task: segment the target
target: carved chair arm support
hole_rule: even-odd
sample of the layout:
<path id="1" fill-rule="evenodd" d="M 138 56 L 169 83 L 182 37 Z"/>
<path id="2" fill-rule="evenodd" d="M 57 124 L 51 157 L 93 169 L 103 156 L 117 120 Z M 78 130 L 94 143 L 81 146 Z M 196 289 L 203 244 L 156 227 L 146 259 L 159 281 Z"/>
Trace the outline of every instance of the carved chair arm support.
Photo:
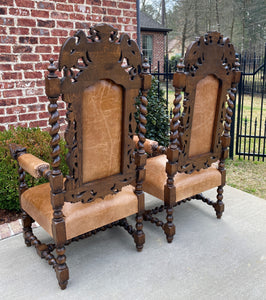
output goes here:
<path id="1" fill-rule="evenodd" d="M 36 179 L 42 177 L 48 177 L 49 175 L 50 167 L 49 163 L 47 163 L 43 161 L 35 156 L 31 154 L 26 153 L 26 148 L 20 145 L 12 144 L 9 145 L 12 157 L 18 161 L 20 167 Z"/>
<path id="2" fill-rule="evenodd" d="M 166 148 L 162 146 L 159 146 L 158 142 L 153 140 L 147 139 L 146 138 L 144 145 L 145 152 L 152 156 L 156 156 L 161 154 L 165 154 L 166 152 Z M 138 136 L 134 135 L 133 139 L 135 144 L 135 147 L 137 147 L 138 143 Z"/>

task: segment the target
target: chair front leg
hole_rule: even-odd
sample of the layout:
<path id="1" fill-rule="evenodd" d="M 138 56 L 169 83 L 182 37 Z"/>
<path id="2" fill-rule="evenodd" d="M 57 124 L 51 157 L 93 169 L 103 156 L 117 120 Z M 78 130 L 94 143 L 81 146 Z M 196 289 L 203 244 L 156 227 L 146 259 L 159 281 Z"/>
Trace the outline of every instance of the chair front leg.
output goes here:
<path id="1" fill-rule="evenodd" d="M 143 229 L 143 215 L 139 213 L 137 213 L 136 216 L 136 230 L 134 234 L 134 240 L 136 244 L 136 248 L 138 252 L 142 251 L 144 243 L 145 243 L 145 235 L 142 229 Z"/>
<path id="2" fill-rule="evenodd" d="M 216 212 L 216 215 L 219 220 L 221 218 L 224 211 L 224 204 L 222 200 L 223 200 L 223 185 L 220 185 L 217 189 L 217 201 L 213 206 Z"/>
<path id="3" fill-rule="evenodd" d="M 55 267 L 56 274 L 60 288 L 63 290 L 67 287 L 69 276 L 69 271 L 68 267 L 66 263 L 65 248 L 64 246 L 57 246 L 56 250 L 57 256 L 56 263 L 57 263 Z"/>
<path id="4" fill-rule="evenodd" d="M 175 225 L 173 223 L 173 210 L 172 206 L 168 207 L 167 207 L 166 211 L 167 215 L 166 218 L 167 222 L 164 224 L 163 228 L 164 232 L 166 235 L 167 242 L 170 243 L 173 241 L 173 238 L 175 234 Z"/>

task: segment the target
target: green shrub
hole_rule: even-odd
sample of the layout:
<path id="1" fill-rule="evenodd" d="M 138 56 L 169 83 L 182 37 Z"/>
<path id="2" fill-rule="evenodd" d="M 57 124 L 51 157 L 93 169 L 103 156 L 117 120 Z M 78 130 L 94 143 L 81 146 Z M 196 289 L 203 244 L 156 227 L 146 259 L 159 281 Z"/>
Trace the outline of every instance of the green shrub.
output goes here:
<path id="1" fill-rule="evenodd" d="M 32 154 L 45 161 L 51 163 L 51 159 L 50 155 L 51 151 L 50 142 L 51 138 L 48 132 L 42 131 L 38 128 L 33 128 L 31 129 L 18 127 L 18 128 L 0 132 L 0 209 L 14 210 L 18 211 L 20 208 L 18 194 L 18 168 L 17 163 L 11 156 L 8 145 L 12 143 L 20 144 L 27 147 L 27 152 Z M 64 141 L 60 141 L 60 145 L 62 150 L 61 157 L 61 169 L 65 175 L 68 169 L 65 160 L 65 155 L 66 151 L 64 145 Z M 46 181 L 42 178 L 37 180 L 27 174 L 25 180 L 29 187 L 43 183 Z"/>
<path id="2" fill-rule="evenodd" d="M 164 98 L 164 93 L 162 89 L 158 89 L 158 81 L 154 76 L 152 79 L 152 84 L 147 96 L 148 101 L 148 105 L 147 107 L 148 113 L 146 117 L 147 119 L 146 130 L 147 128 L 146 138 L 155 140 L 160 144 L 158 145 L 167 146 L 169 142 L 169 119 L 167 114 L 167 110 L 166 101 Z M 138 114 L 137 112 L 136 117 L 137 124 L 138 122 Z M 137 101 L 137 105 L 140 103 L 139 98 Z"/>

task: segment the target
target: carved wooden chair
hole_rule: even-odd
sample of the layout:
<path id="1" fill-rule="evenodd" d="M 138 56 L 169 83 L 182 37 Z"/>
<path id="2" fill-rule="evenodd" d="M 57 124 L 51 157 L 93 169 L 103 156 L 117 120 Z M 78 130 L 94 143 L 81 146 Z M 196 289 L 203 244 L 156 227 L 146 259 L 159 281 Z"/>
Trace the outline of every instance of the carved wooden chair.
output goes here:
<path id="1" fill-rule="evenodd" d="M 193 42 L 187 50 L 183 64 L 179 64 L 179 71 L 174 74 L 173 83 L 175 90 L 175 96 L 172 120 L 170 126 L 170 143 L 167 149 L 158 146 L 159 143 L 146 141 L 145 149 L 150 153 L 158 155 L 147 160 L 146 171 L 146 178 L 143 186 L 144 191 L 164 201 L 164 205 L 145 212 L 145 219 L 163 228 L 168 242 L 172 242 L 176 227 L 173 223 L 173 207 L 192 199 L 199 199 L 215 208 L 217 218 L 221 218 L 224 209 L 223 196 L 223 189 L 226 177 L 225 164 L 225 159 L 228 155 L 228 147 L 230 143 L 230 126 L 233 110 L 237 83 L 240 76 L 239 65 L 235 57 L 234 47 L 229 41 L 217 32 L 211 32 Z M 204 197 L 201 193 L 214 187 L 218 187 L 217 201 L 214 202 Z M 158 219 L 154 215 L 166 209 L 167 218 L 165 223 Z M 180 92 L 184 92 L 183 109 L 181 114 L 181 104 L 182 96 Z"/>
<path id="2" fill-rule="evenodd" d="M 116 225 L 123 226 L 134 239 L 138 251 L 142 250 L 145 239 L 143 231 L 144 194 L 142 188 L 145 172 L 146 153 L 144 152 L 147 94 L 151 82 L 147 64 L 141 65 L 141 54 L 135 42 L 126 33 L 117 38 L 117 30 L 112 26 L 101 24 L 90 29 L 90 34 L 87 38 L 83 31 L 79 31 L 72 37 L 67 39 L 61 49 L 58 69 L 64 73 L 60 81 L 56 74 L 56 68 L 51 59 L 46 80 L 46 93 L 50 102 L 49 106 L 51 131 L 52 162 L 51 166 L 30 154 L 22 146 L 11 144 L 10 148 L 14 158 L 18 160 L 19 168 L 19 179 L 20 201 L 23 212 L 23 229 L 26 246 L 35 245 L 38 254 L 54 267 L 60 287 L 66 288 L 69 277 L 69 271 L 66 263 L 65 248 L 71 241 L 86 237 Z M 66 147 L 68 148 L 67 161 L 69 168 L 69 175 L 64 179 L 60 169 L 59 125 L 58 100 L 60 94 L 67 105 L 66 119 L 68 123 L 65 133 Z M 35 219 L 54 239 L 54 244 L 42 244 L 33 233 L 31 226 Z M 134 113 L 136 109 L 135 99 L 142 90 L 140 109 L 139 139 L 137 152 L 133 139 L 136 127 Z M 50 182 L 27 189 L 24 179 L 25 171 L 35 177 L 46 177 Z M 136 229 L 128 224 L 125 218 L 136 213 Z M 51 253 L 55 250 L 57 258 Z"/>

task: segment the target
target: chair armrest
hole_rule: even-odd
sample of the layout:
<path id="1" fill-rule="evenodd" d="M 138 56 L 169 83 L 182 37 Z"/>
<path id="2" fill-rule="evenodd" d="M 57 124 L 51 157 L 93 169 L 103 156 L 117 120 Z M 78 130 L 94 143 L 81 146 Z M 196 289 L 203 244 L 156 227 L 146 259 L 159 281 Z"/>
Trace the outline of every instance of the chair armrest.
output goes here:
<path id="1" fill-rule="evenodd" d="M 146 152 L 147 153 L 151 155 L 151 156 L 155 156 L 160 154 L 164 154 L 165 150 L 165 147 L 161 146 L 159 146 L 158 142 L 153 140 L 147 139 L 146 139 L 144 144 L 144 148 Z M 134 135 L 133 139 L 136 147 L 137 147 L 138 140 L 139 140 L 137 135 Z"/>
<path id="2" fill-rule="evenodd" d="M 33 155 L 28 153 L 26 153 L 26 148 L 19 145 L 14 144 L 10 144 L 9 146 L 11 153 L 12 157 L 17 160 L 21 168 L 37 179 L 47 174 L 47 171 L 50 170 L 50 165 Z"/>

